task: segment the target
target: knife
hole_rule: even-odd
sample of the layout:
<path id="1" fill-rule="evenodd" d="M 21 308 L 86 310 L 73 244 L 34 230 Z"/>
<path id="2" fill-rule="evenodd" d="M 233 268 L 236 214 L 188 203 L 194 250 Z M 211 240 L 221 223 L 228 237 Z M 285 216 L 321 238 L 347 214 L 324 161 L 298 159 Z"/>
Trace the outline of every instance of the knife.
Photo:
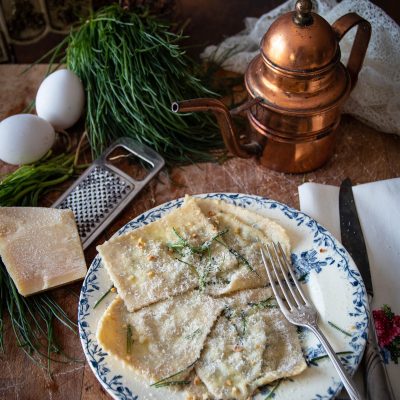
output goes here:
<path id="1" fill-rule="evenodd" d="M 371 305 L 373 294 L 373 288 L 366 246 L 358 216 L 353 194 L 351 181 L 348 177 L 342 183 L 340 187 L 339 198 L 339 208 L 341 235 L 342 243 L 353 259 L 359 270 L 367 291 L 369 303 Z M 377 343 L 377 337 L 374 324 L 373 317 L 371 312 L 369 324 L 368 339 L 363 359 L 364 373 L 364 382 L 368 400 L 395 400 L 393 392 Z"/>

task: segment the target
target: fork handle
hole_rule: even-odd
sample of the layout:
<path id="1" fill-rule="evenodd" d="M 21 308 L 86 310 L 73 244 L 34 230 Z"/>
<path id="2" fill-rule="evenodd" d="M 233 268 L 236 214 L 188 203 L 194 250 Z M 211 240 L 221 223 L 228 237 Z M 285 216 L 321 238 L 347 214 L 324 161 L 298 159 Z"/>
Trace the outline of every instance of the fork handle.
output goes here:
<path id="1" fill-rule="evenodd" d="M 353 400 L 362 400 L 362 397 L 356 388 L 353 380 L 344 369 L 343 365 L 337 356 L 335 352 L 329 343 L 320 329 L 316 326 L 309 326 L 309 327 L 317 337 L 321 343 L 328 355 L 331 360 L 343 383 L 349 396 Z"/>

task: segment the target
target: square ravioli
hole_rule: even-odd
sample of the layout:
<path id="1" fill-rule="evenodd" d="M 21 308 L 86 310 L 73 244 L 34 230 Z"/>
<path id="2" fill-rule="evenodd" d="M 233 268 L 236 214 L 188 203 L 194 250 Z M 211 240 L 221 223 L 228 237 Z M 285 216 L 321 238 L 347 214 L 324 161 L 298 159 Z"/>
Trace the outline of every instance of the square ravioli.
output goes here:
<path id="1" fill-rule="evenodd" d="M 229 297 L 229 302 L 221 316 L 217 321 L 206 342 L 200 359 L 195 368 L 196 373 L 212 396 L 217 399 L 245 399 L 252 395 L 256 388 L 280 378 L 293 376 L 298 374 L 306 368 L 306 363 L 304 359 L 295 327 L 289 323 L 279 310 L 269 288 L 263 288 L 239 292 Z"/>
<path id="2" fill-rule="evenodd" d="M 198 274 L 194 265 L 193 253 L 179 258 L 169 247 L 170 243 L 175 243 L 179 238 L 177 234 L 190 238 L 192 245 L 197 246 L 206 241 L 215 234 L 215 228 L 204 216 L 194 202 L 190 202 L 174 210 L 161 219 L 125 234 L 112 238 L 97 248 L 110 277 L 129 311 L 137 310 L 145 306 L 175 295 L 181 294 L 198 286 Z"/>
<path id="3" fill-rule="evenodd" d="M 117 296 L 108 308 L 99 323 L 97 331 L 97 337 L 103 349 L 119 359 L 148 381 L 157 381 L 182 371 L 176 379 L 183 380 L 189 374 L 195 363 L 199 358 L 205 340 L 216 319 L 224 307 L 224 301 L 210 297 L 195 290 L 157 303 L 133 312 L 128 312 L 121 298 Z"/>

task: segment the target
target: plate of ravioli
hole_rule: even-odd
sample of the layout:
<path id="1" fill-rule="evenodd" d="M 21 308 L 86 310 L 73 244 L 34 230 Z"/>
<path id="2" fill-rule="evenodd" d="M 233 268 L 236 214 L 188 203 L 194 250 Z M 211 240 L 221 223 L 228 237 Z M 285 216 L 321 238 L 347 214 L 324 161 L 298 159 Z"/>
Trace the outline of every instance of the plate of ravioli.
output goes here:
<path id="1" fill-rule="evenodd" d="M 305 292 L 320 313 L 319 325 L 348 371 L 352 374 L 357 369 L 365 347 L 369 313 L 366 291 L 360 275 L 350 256 L 338 241 L 312 218 L 282 203 L 254 195 L 231 193 L 214 193 L 186 197 L 163 204 L 142 214 L 127 224 L 109 240 L 97 247 L 98 253 L 85 277 L 80 296 L 78 318 L 80 337 L 86 358 L 96 377 L 108 393 L 115 399 L 237 400 L 254 399 L 331 399 L 341 390 L 342 384 L 334 368 L 321 345 L 311 332 L 292 326 L 281 313 L 273 296 L 260 255 L 260 248 L 268 243 L 279 242 L 290 259 Z"/>

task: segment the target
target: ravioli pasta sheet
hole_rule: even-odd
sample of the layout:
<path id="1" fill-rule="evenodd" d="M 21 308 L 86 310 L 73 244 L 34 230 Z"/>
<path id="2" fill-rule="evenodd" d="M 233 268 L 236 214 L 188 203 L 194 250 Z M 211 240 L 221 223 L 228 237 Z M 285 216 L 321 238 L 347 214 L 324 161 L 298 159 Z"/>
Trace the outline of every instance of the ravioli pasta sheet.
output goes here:
<path id="1" fill-rule="evenodd" d="M 100 344 L 105 350 L 124 362 L 148 381 L 156 381 L 182 370 L 184 371 L 179 377 L 180 381 L 190 373 L 190 367 L 198 359 L 205 340 L 215 320 L 224 306 L 224 302 L 201 293 L 195 290 L 182 295 L 159 302 L 135 312 L 128 312 L 121 298 L 116 297 L 103 316 L 99 323 L 97 335 Z"/>
<path id="2" fill-rule="evenodd" d="M 195 198 L 196 203 L 213 224 L 217 227 L 219 231 L 226 232 L 221 239 L 229 249 L 237 250 L 240 256 L 231 268 L 227 265 L 219 269 L 217 273 L 226 278 L 227 283 L 224 287 L 218 286 L 212 286 L 208 288 L 208 292 L 214 295 L 227 294 L 242 289 L 258 288 L 267 284 L 267 275 L 260 256 L 260 246 L 273 242 L 279 242 L 288 253 L 290 246 L 289 238 L 282 227 L 272 220 L 250 211 L 243 208 L 234 206 L 220 200 L 216 200 Z"/>
<path id="3" fill-rule="evenodd" d="M 190 257 L 179 258 L 169 251 L 168 244 L 175 242 L 179 239 L 173 229 L 179 230 L 179 234 L 189 238 L 195 247 L 215 235 L 215 228 L 207 219 L 193 201 L 189 201 L 184 206 L 171 212 L 161 219 L 123 235 L 111 239 L 97 248 L 110 277 L 129 311 L 137 310 L 145 306 L 178 294 L 183 293 L 198 286 L 198 275 Z"/>
<path id="4" fill-rule="evenodd" d="M 198 287 L 210 295 L 221 295 L 239 290 L 265 286 L 267 282 L 266 274 L 259 255 L 260 245 L 273 241 L 279 241 L 285 249 L 289 248 L 289 240 L 283 229 L 275 222 L 239 207 L 230 206 L 229 212 L 223 210 L 223 203 L 186 197 L 184 204 L 161 219 L 126 234 L 113 238 L 97 248 L 112 280 L 130 312 L 153 303 Z"/>
<path id="5" fill-rule="evenodd" d="M 288 323 L 277 307 L 269 288 L 238 292 L 229 298 L 228 303 L 222 315 L 216 323 L 205 344 L 201 358 L 196 365 L 196 372 L 213 397 L 219 399 L 246 399 L 253 393 L 256 388 L 280 378 L 296 375 L 303 371 L 306 367 L 297 335 L 296 327 Z"/>
<path id="6" fill-rule="evenodd" d="M 222 200 L 199 198 L 195 198 L 196 203 L 204 214 L 216 220 L 217 222 L 221 215 L 229 216 L 238 223 L 241 224 L 248 225 L 262 233 L 265 239 L 269 242 L 280 242 L 286 254 L 290 252 L 290 241 L 286 232 L 278 223 L 271 219 L 241 207 L 235 206 Z M 187 200 L 190 197 L 186 197 Z"/>
<path id="7" fill-rule="evenodd" d="M 287 233 L 278 223 L 257 213 L 216 200 L 187 197 L 182 206 L 157 221 L 110 240 L 98 247 L 103 262 L 118 292 L 118 296 L 107 309 L 98 325 L 97 336 L 100 344 L 109 353 L 120 360 L 148 382 L 158 382 L 156 386 L 167 386 L 171 389 L 185 390 L 192 399 L 248 399 L 258 387 L 284 377 L 290 377 L 301 373 L 306 367 L 295 327 L 289 324 L 278 308 L 272 295 L 260 255 L 260 246 L 279 241 L 285 252 L 290 255 L 290 242 Z"/>

